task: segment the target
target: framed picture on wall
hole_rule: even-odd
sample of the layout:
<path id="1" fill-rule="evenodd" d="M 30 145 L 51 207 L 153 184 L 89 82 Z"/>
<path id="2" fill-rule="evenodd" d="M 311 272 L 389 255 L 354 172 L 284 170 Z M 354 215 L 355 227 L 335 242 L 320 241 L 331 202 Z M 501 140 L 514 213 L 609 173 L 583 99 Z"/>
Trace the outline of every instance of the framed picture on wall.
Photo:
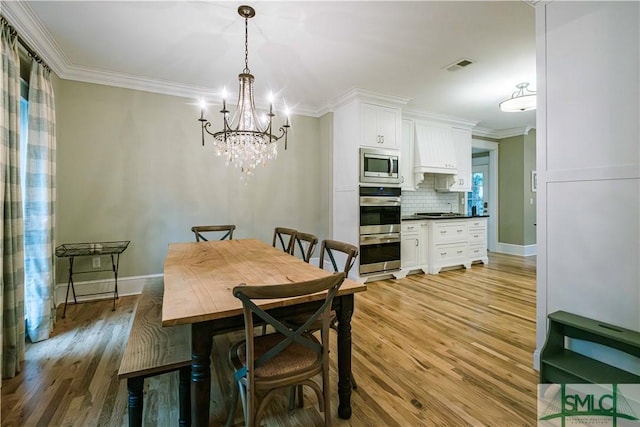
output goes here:
<path id="1" fill-rule="evenodd" d="M 537 190 L 537 173 L 535 170 L 531 172 L 531 190 L 532 192 L 536 192 Z"/>

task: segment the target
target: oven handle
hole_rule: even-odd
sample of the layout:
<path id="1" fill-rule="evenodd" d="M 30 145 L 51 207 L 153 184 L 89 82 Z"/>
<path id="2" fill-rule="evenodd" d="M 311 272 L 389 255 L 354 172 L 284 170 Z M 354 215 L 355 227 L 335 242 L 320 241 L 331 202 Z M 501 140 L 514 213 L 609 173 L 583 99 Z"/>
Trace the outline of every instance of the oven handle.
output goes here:
<path id="1" fill-rule="evenodd" d="M 391 243 L 400 243 L 400 233 L 387 233 L 389 234 L 365 235 L 360 235 L 360 245 L 369 245 Z"/>
<path id="2" fill-rule="evenodd" d="M 360 206 L 401 206 L 401 197 L 360 197 Z"/>

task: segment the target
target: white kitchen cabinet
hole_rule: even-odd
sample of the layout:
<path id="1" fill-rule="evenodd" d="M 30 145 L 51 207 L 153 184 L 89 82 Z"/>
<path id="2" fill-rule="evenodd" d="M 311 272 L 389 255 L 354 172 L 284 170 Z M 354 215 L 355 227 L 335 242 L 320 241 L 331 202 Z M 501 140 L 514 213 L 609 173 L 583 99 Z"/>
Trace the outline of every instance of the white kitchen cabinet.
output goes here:
<path id="1" fill-rule="evenodd" d="M 488 264 L 487 243 L 487 218 L 473 218 L 468 221 L 468 230 L 469 236 L 468 240 L 469 244 L 469 250 L 468 248 L 470 262 L 479 261 L 483 262 L 484 264 Z"/>
<path id="2" fill-rule="evenodd" d="M 402 178 L 401 185 L 403 191 L 415 191 L 416 187 L 414 183 L 414 136 L 415 132 L 414 127 L 414 123 L 412 120 L 402 119 L 402 130 L 401 139 L 402 137 L 400 168 Z"/>
<path id="3" fill-rule="evenodd" d="M 402 224 L 401 241 L 401 265 L 403 269 L 410 269 L 418 265 L 420 247 L 420 235 L 419 233 L 420 227 L 415 221 L 411 221 Z"/>
<path id="4" fill-rule="evenodd" d="M 383 148 L 396 149 L 400 149 L 401 131 L 401 110 L 396 108 L 361 102 L 360 105 L 360 124 L 361 136 L 360 145 L 365 146 Z"/>
<path id="5" fill-rule="evenodd" d="M 440 191 L 465 192 L 471 191 L 472 157 L 472 135 L 470 129 L 452 128 L 451 132 L 456 161 L 457 171 L 456 175 L 436 175 L 435 184 L 435 190 Z"/>
<path id="6" fill-rule="evenodd" d="M 444 267 L 448 267 L 462 265 L 466 268 L 470 268 L 471 263 L 468 256 L 468 221 L 466 218 L 457 220 L 435 220 L 431 221 L 431 229 L 429 235 L 429 274 L 437 274 Z"/>
<path id="7" fill-rule="evenodd" d="M 406 276 L 406 274 L 412 271 L 422 271 L 426 273 L 428 270 L 428 221 L 413 221 L 406 221 L 402 223 L 401 252 L 402 273 L 395 276 L 399 278 Z"/>

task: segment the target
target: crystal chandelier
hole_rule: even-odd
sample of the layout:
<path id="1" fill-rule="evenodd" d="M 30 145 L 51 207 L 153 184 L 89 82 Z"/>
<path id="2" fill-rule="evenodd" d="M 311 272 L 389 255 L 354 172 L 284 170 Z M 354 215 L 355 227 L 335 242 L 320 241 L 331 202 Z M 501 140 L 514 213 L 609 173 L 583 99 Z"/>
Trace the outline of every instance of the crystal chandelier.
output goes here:
<path id="1" fill-rule="evenodd" d="M 205 132 L 213 136 L 213 141 L 215 153 L 226 158 L 226 165 L 232 164 L 248 175 L 252 174 L 254 169 L 259 165 L 265 165 L 267 160 L 274 159 L 277 155 L 277 147 L 276 142 L 284 136 L 285 146 L 287 150 L 287 134 L 290 127 L 288 113 L 284 111 L 287 117 L 284 125 L 279 128 L 279 134 L 273 134 L 272 129 L 272 120 L 275 115 L 273 111 L 273 96 L 270 100 L 269 112 L 260 119 L 255 107 L 253 85 L 254 77 L 250 72 L 248 65 L 248 19 L 255 16 L 255 11 L 251 6 L 243 5 L 238 8 L 238 14 L 245 19 L 245 67 L 239 75 L 239 85 L 238 100 L 235 112 L 231 121 L 229 121 L 229 111 L 226 106 L 225 94 L 223 92 L 223 103 L 221 112 L 223 116 L 223 129 L 216 132 L 210 132 L 211 123 L 204 116 L 204 105 L 201 105 L 201 117 L 197 120 L 201 121 L 203 147 Z"/>
<path id="2" fill-rule="evenodd" d="M 529 83 L 523 82 L 516 85 L 517 91 L 512 94 L 511 98 L 501 102 L 499 105 L 500 109 L 505 112 L 519 112 L 531 110 L 536 108 L 536 92 L 528 89 Z"/>

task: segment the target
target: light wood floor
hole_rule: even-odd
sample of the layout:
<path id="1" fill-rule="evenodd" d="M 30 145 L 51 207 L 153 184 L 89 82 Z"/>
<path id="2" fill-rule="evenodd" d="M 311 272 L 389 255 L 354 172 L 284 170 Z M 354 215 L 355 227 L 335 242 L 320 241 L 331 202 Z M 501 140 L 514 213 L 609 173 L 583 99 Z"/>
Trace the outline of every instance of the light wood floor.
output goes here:
<path id="1" fill-rule="evenodd" d="M 535 257 L 525 258 L 492 254 L 489 265 L 474 264 L 470 270 L 451 270 L 435 275 L 416 274 L 401 280 L 388 280 L 370 283 L 367 292 L 357 295 L 353 324 L 353 371 L 360 388 L 352 394 L 353 417 L 348 421 L 337 418 L 337 392 L 332 403 L 333 424 L 337 426 L 531 426 L 536 424 L 536 396 L 537 374 L 532 368 L 532 355 L 535 345 Z M 3 381 L 1 411 L 3 426 L 127 426 L 127 384 L 116 377 L 137 297 L 123 297 L 117 302 L 117 311 L 111 312 L 111 302 L 92 302 L 68 307 L 66 320 L 59 318 L 52 339 L 27 346 L 27 359 L 19 377 Z M 145 426 L 177 426 L 177 377 L 175 373 L 145 380 Z M 212 366 L 215 376 L 212 382 L 211 425 L 221 425 L 226 415 L 230 385 L 226 349 L 235 336 L 216 337 Z M 285 409 L 286 392 L 280 401 L 273 402 L 265 426 L 319 426 L 323 423 L 312 394 L 306 394 L 305 407 L 291 412 Z M 335 362 L 332 366 L 332 389 L 337 378 Z M 236 425 L 243 425 L 239 409 L 235 419 Z"/>

